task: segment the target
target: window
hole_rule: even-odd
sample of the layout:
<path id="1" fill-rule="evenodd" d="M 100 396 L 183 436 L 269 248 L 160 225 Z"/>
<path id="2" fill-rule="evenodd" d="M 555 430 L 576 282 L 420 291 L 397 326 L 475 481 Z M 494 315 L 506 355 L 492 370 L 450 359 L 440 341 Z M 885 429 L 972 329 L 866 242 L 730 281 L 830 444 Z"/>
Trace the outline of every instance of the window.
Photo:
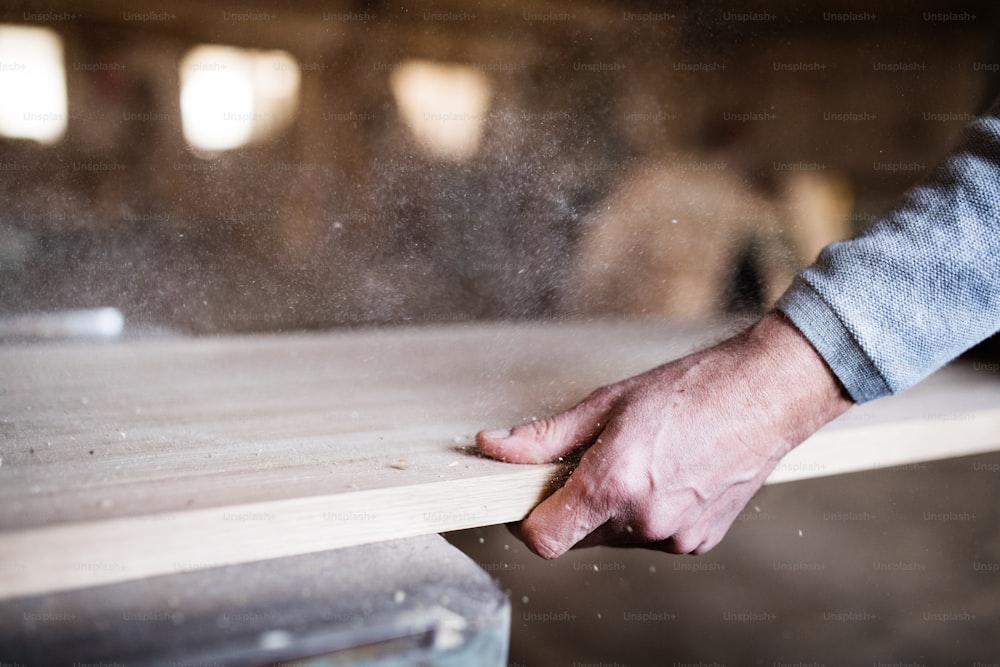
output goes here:
<path id="1" fill-rule="evenodd" d="M 411 59 L 399 65 L 393 70 L 390 80 L 391 89 L 403 119 L 419 142 L 435 156 L 458 161 L 471 157 L 477 149 L 481 138 L 484 116 L 488 109 L 491 88 L 485 75 L 471 66 L 456 64 L 444 64 Z"/>
<path id="2" fill-rule="evenodd" d="M 290 125 L 297 111 L 301 72 L 297 61 L 288 52 L 250 50 L 224 46 L 206 45 L 194 48 L 183 59 L 180 68 L 182 126 L 185 139 L 194 150 L 207 157 L 274 136 Z"/>
<path id="3" fill-rule="evenodd" d="M 0 25 L 0 134 L 10 137 L 29 139 L 45 144 L 57 143 L 65 133 L 67 124 L 67 94 L 62 42 L 60 37 L 51 29 L 8 25 Z"/>

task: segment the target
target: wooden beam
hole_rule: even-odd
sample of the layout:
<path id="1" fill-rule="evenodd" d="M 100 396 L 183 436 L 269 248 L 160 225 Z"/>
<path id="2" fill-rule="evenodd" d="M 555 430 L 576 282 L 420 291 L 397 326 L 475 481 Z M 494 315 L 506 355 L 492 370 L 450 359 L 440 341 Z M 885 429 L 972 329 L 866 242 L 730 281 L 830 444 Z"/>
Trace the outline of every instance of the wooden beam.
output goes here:
<path id="1" fill-rule="evenodd" d="M 112 344 L 56 344 L 3 347 L 0 357 L 0 599 L 30 595 L 522 519 L 564 472 L 558 465 L 520 466 L 483 459 L 470 446 L 476 430 L 521 422 L 569 407 L 596 387 L 677 357 L 724 335 L 723 327 L 677 327 L 660 322 L 457 325 L 296 335 L 154 340 Z M 770 483 L 1000 449 L 1000 375 L 954 366 L 909 393 L 854 409 L 783 460 Z"/>

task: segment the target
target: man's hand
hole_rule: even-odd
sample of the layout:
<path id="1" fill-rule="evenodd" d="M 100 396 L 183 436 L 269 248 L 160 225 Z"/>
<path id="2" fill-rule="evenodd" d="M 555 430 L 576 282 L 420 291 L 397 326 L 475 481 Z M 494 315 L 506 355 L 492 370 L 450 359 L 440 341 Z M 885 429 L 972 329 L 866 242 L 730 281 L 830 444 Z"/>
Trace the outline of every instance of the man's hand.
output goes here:
<path id="1" fill-rule="evenodd" d="M 508 430 L 479 432 L 478 447 L 492 457 L 521 464 L 554 461 L 580 448 L 586 448 L 578 465 L 564 485 L 534 509 L 520 525 L 520 536 L 533 551 L 546 558 L 556 558 L 575 545 L 641 545 L 677 553 L 704 553 L 720 542 L 730 525 L 784 455 L 853 403 L 813 347 L 780 313 L 770 313 L 749 330 L 718 345 L 600 389 L 566 412 Z"/>

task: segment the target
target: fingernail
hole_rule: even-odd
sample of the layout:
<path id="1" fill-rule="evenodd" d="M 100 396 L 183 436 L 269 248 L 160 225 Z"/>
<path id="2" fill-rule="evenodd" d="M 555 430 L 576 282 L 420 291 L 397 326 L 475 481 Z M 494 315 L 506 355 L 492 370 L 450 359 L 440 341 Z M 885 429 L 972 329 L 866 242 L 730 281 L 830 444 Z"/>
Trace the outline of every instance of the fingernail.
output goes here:
<path id="1" fill-rule="evenodd" d="M 496 429 L 494 430 L 483 431 L 483 435 L 487 438 L 493 440 L 499 440 L 507 438 L 511 435 L 511 429 Z"/>

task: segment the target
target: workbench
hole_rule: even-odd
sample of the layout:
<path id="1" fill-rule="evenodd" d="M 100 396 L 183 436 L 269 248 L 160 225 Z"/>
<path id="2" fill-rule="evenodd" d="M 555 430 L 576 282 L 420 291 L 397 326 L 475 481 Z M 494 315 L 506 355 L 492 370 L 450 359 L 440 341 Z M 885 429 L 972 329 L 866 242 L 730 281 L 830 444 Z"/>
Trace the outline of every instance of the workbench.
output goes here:
<path id="1" fill-rule="evenodd" d="M 64 635 L 31 631 L 31 642 L 71 642 L 109 630 L 103 619 L 131 595 L 162 596 L 180 581 L 208 596 L 194 606 L 258 604 L 268 596 L 234 601 L 232 588 L 210 597 L 215 582 L 252 575 L 272 582 L 271 597 L 298 572 L 369 552 L 377 562 L 388 539 L 405 550 L 411 537 L 428 549 L 451 549 L 419 536 L 521 519 L 567 472 L 561 465 L 522 466 L 485 459 L 471 445 L 478 429 L 511 425 L 567 408 L 596 388 L 700 348 L 735 331 L 736 324 L 680 326 L 653 320 L 502 324 L 457 324 L 278 335 L 8 345 L 0 348 L 0 624 L 6 629 L 0 643 L 26 637 L 29 614 L 61 613 L 61 604 L 96 610 L 91 624 Z M 773 483 L 1000 449 L 1000 375 L 955 364 L 905 394 L 854 408 L 791 453 L 768 478 Z M 273 661 L 293 659 L 285 642 L 309 655 L 324 653 L 286 627 L 316 627 L 302 622 L 253 629 L 257 642 L 267 635 L 286 648 Z M 505 608 L 479 580 L 485 611 L 443 609 L 469 627 L 471 617 L 490 617 L 489 629 L 503 628 Z M 326 613 L 353 623 L 326 627 L 327 654 L 346 628 L 361 638 L 360 608 Z M 356 581 L 333 583 L 340 590 L 366 590 Z M 374 586 L 392 578 L 373 568 Z M 405 601 L 416 595 L 394 580 Z M 439 623 L 440 617 L 425 613 L 424 622 Z"/>

